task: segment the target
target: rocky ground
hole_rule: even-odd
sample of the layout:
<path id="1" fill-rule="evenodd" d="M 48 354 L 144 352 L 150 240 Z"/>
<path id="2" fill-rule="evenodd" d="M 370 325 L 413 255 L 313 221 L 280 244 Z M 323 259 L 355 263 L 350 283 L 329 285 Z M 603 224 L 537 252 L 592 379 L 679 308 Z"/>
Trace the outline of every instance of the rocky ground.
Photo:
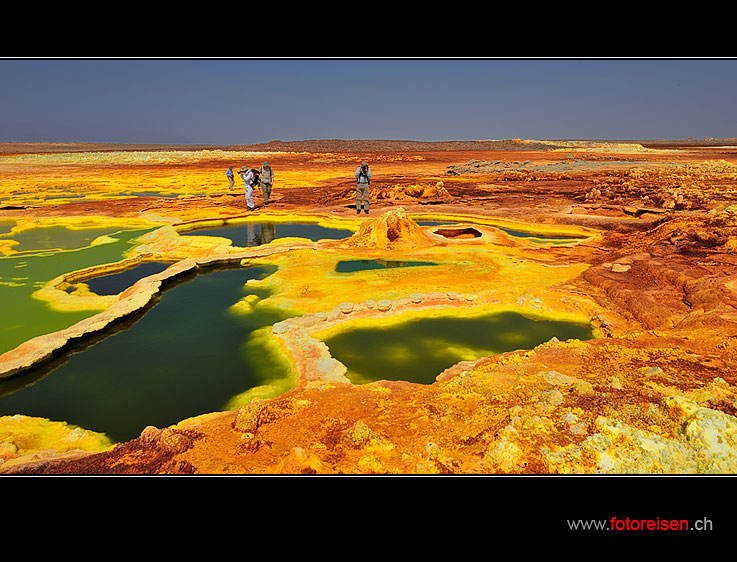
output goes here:
<path id="1" fill-rule="evenodd" d="M 6 173 L 0 193 L 0 218 L 109 217 L 154 219 L 168 225 L 207 219 L 245 217 L 243 196 L 224 187 L 224 167 L 268 160 L 277 172 L 272 205 L 256 210 L 263 215 L 306 214 L 340 220 L 360 220 L 362 226 L 350 243 L 319 246 L 323 252 L 389 251 L 404 256 L 471 252 L 469 242 L 418 230 L 409 213 L 466 218 L 479 229 L 478 247 L 522 265 L 506 268 L 492 282 L 473 268 L 466 269 L 464 310 L 506 303 L 525 309 L 535 299 L 552 312 L 564 314 L 575 306 L 589 317 L 599 337 L 589 341 L 551 341 L 537 347 L 463 363 L 442 372 L 431 386 L 391 380 L 356 386 L 338 376 L 306 370 L 293 389 L 275 398 L 257 398 L 236 410 L 208 414 L 165 428 L 147 427 L 138 438 L 100 452 L 40 450 L 26 451 L 6 440 L 0 472 L 8 474 L 566 474 L 570 473 L 725 474 L 737 471 L 737 148 L 728 141 L 593 143 L 514 141 L 435 143 L 332 141 L 273 143 L 247 147 L 191 147 L 188 158 L 153 163 L 80 160 L 72 163 L 41 159 L 41 154 L 66 153 L 70 147 L 5 147 L 5 153 L 36 154 L 40 160 L 0 162 Z M 514 240 L 480 224 L 492 217 L 544 229 L 579 228 L 596 234 L 580 244 L 541 249 Z M 40 183 L 53 174 L 56 184 L 86 184 L 88 197 L 41 203 L 6 186 Z M 334 300 L 309 299 L 308 280 L 284 276 L 285 297 L 302 294 L 306 317 L 349 300 L 363 304 L 348 287 Z M 371 216 L 355 218 L 352 174 L 360 160 L 369 160 L 374 174 Z M 133 177 L 146 188 L 175 189 L 185 196 L 174 199 L 158 197 L 105 198 L 111 182 Z M 412 281 L 413 295 L 421 287 L 426 303 L 444 297 L 450 286 Z M 286 350 L 308 356 L 301 331 Z M 83 146 L 79 151 L 100 153 L 101 147 Z M 177 151 L 177 147 L 155 147 L 157 151 Z M 128 152 L 152 147 L 124 147 Z"/>

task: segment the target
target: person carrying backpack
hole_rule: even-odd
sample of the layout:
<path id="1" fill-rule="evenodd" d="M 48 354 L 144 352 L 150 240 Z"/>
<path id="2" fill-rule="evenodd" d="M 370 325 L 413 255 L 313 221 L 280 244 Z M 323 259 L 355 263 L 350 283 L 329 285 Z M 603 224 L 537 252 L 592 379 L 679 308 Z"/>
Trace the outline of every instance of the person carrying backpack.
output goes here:
<path id="1" fill-rule="evenodd" d="M 245 197 L 247 205 L 248 211 L 254 211 L 253 191 L 254 175 L 252 171 L 244 165 L 240 170 L 239 174 L 242 178 L 244 182 L 245 193 Z"/>
<path id="2" fill-rule="evenodd" d="M 260 177 L 263 197 L 264 199 L 264 205 L 268 205 L 272 187 L 273 183 L 274 176 L 273 169 L 269 165 L 267 161 L 264 161 L 262 166 L 260 170 Z"/>
<path id="3" fill-rule="evenodd" d="M 356 169 L 355 176 L 357 181 L 356 196 L 356 213 L 360 215 L 362 203 L 365 214 L 369 214 L 369 189 L 371 177 L 371 171 L 366 161 L 362 161 L 361 165 Z"/>

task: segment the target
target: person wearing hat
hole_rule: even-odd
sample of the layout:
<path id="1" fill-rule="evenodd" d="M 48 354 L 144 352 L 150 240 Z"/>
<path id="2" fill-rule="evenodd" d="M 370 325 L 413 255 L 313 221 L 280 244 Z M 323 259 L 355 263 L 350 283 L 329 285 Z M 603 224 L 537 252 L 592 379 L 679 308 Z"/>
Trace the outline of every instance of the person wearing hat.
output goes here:
<path id="1" fill-rule="evenodd" d="M 239 174 L 242 178 L 244 182 L 245 192 L 245 196 L 247 207 L 249 211 L 254 211 L 253 191 L 253 187 L 254 177 L 253 173 L 250 169 L 245 166 L 243 166 L 239 172 Z"/>
<path id="2" fill-rule="evenodd" d="M 362 161 L 361 165 L 356 169 L 355 176 L 357 181 L 356 196 L 356 213 L 360 215 L 362 203 L 363 205 L 364 211 L 367 215 L 369 212 L 369 189 L 371 177 L 371 173 L 367 161 Z"/>
<path id="3" fill-rule="evenodd" d="M 269 165 L 267 161 L 264 161 L 262 166 L 259 171 L 261 182 L 262 191 L 264 199 L 264 205 L 268 205 L 269 199 L 271 192 L 274 177 L 273 170 Z"/>

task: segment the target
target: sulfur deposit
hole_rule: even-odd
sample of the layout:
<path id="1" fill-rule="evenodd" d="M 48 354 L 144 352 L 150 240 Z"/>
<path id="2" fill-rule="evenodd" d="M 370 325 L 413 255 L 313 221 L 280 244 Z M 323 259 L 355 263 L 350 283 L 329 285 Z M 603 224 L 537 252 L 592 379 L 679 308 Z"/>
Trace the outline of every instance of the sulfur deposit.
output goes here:
<path id="1" fill-rule="evenodd" d="M 358 232 L 341 243 L 341 247 L 352 248 L 380 249 L 400 251 L 417 249 L 431 246 L 435 243 L 414 221 L 407 217 L 402 207 L 390 211 L 376 219 L 370 219 L 362 223 Z"/>
<path id="2" fill-rule="evenodd" d="M 34 336 L 0 355 L 0 380 L 9 386 L 85 342 L 106 337 L 112 326 L 153 309 L 167 286 L 210 267 L 268 265 L 274 272 L 248 284 L 259 291 L 231 304 L 233 314 L 278 310 L 284 318 L 258 331 L 259 342 L 280 357 L 269 380 L 236 396 L 227 410 L 193 414 L 166 427 L 141 426 L 139 437 L 118 444 L 96 431 L 18 412 L 0 418 L 0 474 L 734 474 L 737 470 L 737 154 L 732 147 L 712 146 L 491 141 L 470 144 L 340 144 L 217 147 L 207 150 L 48 152 L 49 148 L 0 160 L 0 250 L 13 268 L 2 280 L 1 290 L 27 286 L 28 301 L 59 311 L 88 313 L 64 328 Z M 387 330 L 413 319 L 449 316 L 473 319 L 496 311 L 588 325 L 596 337 L 584 341 L 551 339 L 533 346 L 460 361 L 439 373 L 432 384 L 411 383 L 397 376 L 357 385 L 346 376 L 351 367 L 335 358 L 326 342 L 335 335 L 366 327 Z M 75 268 L 42 280 L 32 278 L 20 247 L 21 233 L 63 224 L 92 228 L 126 224 L 142 229 L 141 237 L 109 262 Z M 244 227 L 269 219 L 277 224 L 306 221 L 351 232 L 338 239 L 280 238 L 245 248 L 223 236 L 194 236 L 193 228 L 230 224 Z M 227 166 L 265 156 L 278 174 L 270 205 L 248 214 L 242 192 L 229 191 L 223 175 Z M 150 260 L 172 264 L 113 296 L 101 296 L 79 285 L 99 274 L 120 272 Z M 359 161 L 368 159 L 373 170 L 371 215 L 356 215 L 348 183 Z M 116 236 L 96 237 L 94 248 L 114 248 Z M 346 274 L 336 268 L 343 262 L 373 264 Z M 53 165 L 53 173 L 38 175 L 39 163 Z"/>

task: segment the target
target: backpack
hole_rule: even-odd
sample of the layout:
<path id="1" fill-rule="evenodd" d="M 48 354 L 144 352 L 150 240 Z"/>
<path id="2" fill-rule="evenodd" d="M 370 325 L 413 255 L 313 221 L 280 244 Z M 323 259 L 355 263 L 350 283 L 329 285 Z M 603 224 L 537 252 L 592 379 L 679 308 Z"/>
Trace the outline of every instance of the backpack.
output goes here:
<path id="1" fill-rule="evenodd" d="M 261 182 L 260 177 L 260 170 L 255 169 L 251 169 L 251 171 L 253 175 L 252 185 L 253 187 L 260 186 Z"/>
<path id="2" fill-rule="evenodd" d="M 366 171 L 365 172 L 362 166 L 360 170 L 359 174 L 357 178 L 357 182 L 360 183 L 361 177 L 365 178 L 366 182 L 366 183 L 370 183 L 370 178 L 369 178 L 367 173 L 366 172 L 370 168 L 366 167 Z"/>

